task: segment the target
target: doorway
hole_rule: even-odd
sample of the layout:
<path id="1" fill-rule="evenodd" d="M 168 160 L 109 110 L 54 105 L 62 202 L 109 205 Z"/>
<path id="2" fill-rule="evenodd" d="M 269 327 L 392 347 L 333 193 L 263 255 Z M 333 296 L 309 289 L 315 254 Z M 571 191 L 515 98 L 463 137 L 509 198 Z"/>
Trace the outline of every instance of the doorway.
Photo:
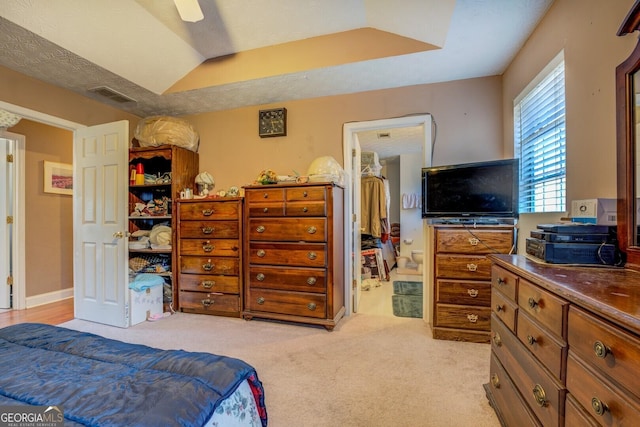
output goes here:
<path id="1" fill-rule="evenodd" d="M 343 148 L 346 190 L 345 201 L 345 218 L 351 219 L 345 222 L 345 245 L 344 249 L 345 259 L 345 302 L 347 315 L 357 312 L 361 289 L 360 276 L 360 247 L 358 235 L 359 219 L 360 175 L 359 171 L 361 146 L 358 133 L 374 131 L 380 132 L 411 127 L 419 127 L 422 134 L 423 147 L 420 153 L 420 161 L 422 167 L 430 165 L 431 160 L 432 132 L 432 118 L 430 114 L 422 114 L 397 118 L 360 122 L 348 123 L 343 126 Z M 431 297 L 426 286 L 426 273 L 423 268 L 422 281 L 425 285 L 423 305 L 423 318 L 426 322 L 430 322 L 431 314 L 429 301 Z M 421 250 L 425 251 L 426 241 L 423 222 L 420 218 L 419 231 L 423 237 Z M 419 172 L 412 171 L 418 176 Z"/>

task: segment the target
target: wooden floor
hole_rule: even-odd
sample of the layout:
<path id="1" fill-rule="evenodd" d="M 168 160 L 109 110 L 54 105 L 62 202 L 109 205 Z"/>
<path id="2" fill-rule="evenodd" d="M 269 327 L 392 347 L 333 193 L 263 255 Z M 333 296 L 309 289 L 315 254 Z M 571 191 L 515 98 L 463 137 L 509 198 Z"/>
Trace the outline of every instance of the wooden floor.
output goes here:
<path id="1" fill-rule="evenodd" d="M 69 298 L 61 301 L 22 310 L 12 310 L 0 314 L 0 327 L 3 327 L 18 323 L 32 322 L 35 323 L 42 323 L 54 325 L 60 324 L 74 319 L 74 309 L 73 298 Z"/>

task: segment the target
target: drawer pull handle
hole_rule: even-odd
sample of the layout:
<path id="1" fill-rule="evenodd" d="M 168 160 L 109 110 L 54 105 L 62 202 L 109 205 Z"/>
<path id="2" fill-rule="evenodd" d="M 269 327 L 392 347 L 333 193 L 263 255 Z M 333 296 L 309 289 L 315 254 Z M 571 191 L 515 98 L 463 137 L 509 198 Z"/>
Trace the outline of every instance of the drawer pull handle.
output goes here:
<path id="1" fill-rule="evenodd" d="M 303 191 L 303 196 L 305 197 L 309 196 L 308 195 L 307 191 Z"/>
<path id="2" fill-rule="evenodd" d="M 307 211 L 308 213 L 308 209 L 305 205 L 305 207 L 303 207 L 302 211 L 306 213 Z"/>
<path id="3" fill-rule="evenodd" d="M 606 411 L 608 410 L 608 406 L 606 404 L 596 397 L 593 397 L 591 401 L 591 405 L 593 410 L 597 415 L 602 416 L 603 416 Z"/>
<path id="4" fill-rule="evenodd" d="M 201 302 L 204 307 L 208 307 L 214 304 L 215 301 L 210 299 L 205 299 L 201 301 Z"/>
<path id="5" fill-rule="evenodd" d="M 470 263 L 468 264 L 467 265 L 467 269 L 470 271 L 475 272 L 477 269 L 477 264 Z"/>
<path id="6" fill-rule="evenodd" d="M 499 333 L 495 332 L 493 337 L 493 341 L 496 346 L 500 347 L 502 346 L 502 342 L 501 337 Z"/>
<path id="7" fill-rule="evenodd" d="M 266 253 L 266 251 L 261 249 L 257 251 L 257 256 L 261 258 L 265 257 Z"/>
<path id="8" fill-rule="evenodd" d="M 308 302 L 307 307 L 310 311 L 314 311 L 316 308 L 316 304 L 314 303 L 309 303 Z"/>
<path id="9" fill-rule="evenodd" d="M 256 232 L 260 233 L 264 233 L 264 232 L 266 229 L 266 227 L 261 225 L 256 228 Z"/>
<path id="10" fill-rule="evenodd" d="M 498 375 L 494 373 L 491 377 L 491 383 L 494 388 L 499 389 L 500 387 L 500 381 Z"/>
<path id="11" fill-rule="evenodd" d="M 311 234 L 315 234 L 317 232 L 317 228 L 314 226 L 310 226 L 307 230 L 308 233 Z"/>
<path id="12" fill-rule="evenodd" d="M 478 315 L 474 314 L 468 314 L 467 317 L 468 321 L 472 323 L 477 323 L 478 319 Z"/>
<path id="13" fill-rule="evenodd" d="M 257 301 L 257 303 L 261 305 L 265 303 L 265 298 L 263 297 L 258 297 L 256 301 Z"/>
<path id="14" fill-rule="evenodd" d="M 499 312 L 504 311 L 504 306 L 499 304 L 497 304 L 495 308 L 496 308 L 496 312 Z"/>
<path id="15" fill-rule="evenodd" d="M 215 285 L 215 281 L 202 281 L 201 284 L 205 289 L 210 289 Z"/>
<path id="16" fill-rule="evenodd" d="M 612 353 L 611 352 L 611 349 L 604 344 L 604 343 L 600 341 L 596 341 L 593 345 L 593 347 L 595 354 L 598 358 L 606 358 L 608 354 Z"/>
<path id="17" fill-rule="evenodd" d="M 214 264 L 211 263 L 211 260 L 208 260 L 208 262 L 202 265 L 203 270 L 207 271 L 211 271 L 215 267 Z"/>
<path id="18" fill-rule="evenodd" d="M 264 199 L 268 198 L 268 193 L 265 192 L 263 195 L 263 198 L 266 198 Z"/>
<path id="19" fill-rule="evenodd" d="M 202 214 L 205 216 L 211 216 L 214 212 L 214 210 L 212 209 L 204 209 L 206 210 L 202 210 Z"/>
<path id="20" fill-rule="evenodd" d="M 497 284 L 500 285 L 506 285 L 507 282 L 506 279 L 504 279 L 500 277 L 498 277 L 497 280 Z"/>
<path id="21" fill-rule="evenodd" d="M 533 336 L 529 335 L 527 335 L 527 341 L 529 344 L 530 345 L 534 345 L 537 341 Z"/>
<path id="22" fill-rule="evenodd" d="M 533 309 L 537 307 L 539 304 L 540 303 L 533 298 L 534 297 L 529 297 L 528 302 L 529 307 Z"/>
<path id="23" fill-rule="evenodd" d="M 263 273 L 259 273 L 256 275 L 256 279 L 259 281 L 264 281 L 265 279 L 265 275 Z"/>
<path id="24" fill-rule="evenodd" d="M 317 278 L 315 277 L 308 277 L 306 281 L 307 284 L 310 285 L 315 285 L 317 282 Z"/>
<path id="25" fill-rule="evenodd" d="M 311 260 L 315 260 L 317 258 L 317 254 L 314 252 L 309 252 L 308 254 L 308 258 Z"/>
<path id="26" fill-rule="evenodd" d="M 468 240 L 471 246 L 477 246 L 479 243 L 480 242 L 479 239 L 472 237 L 473 238 L 469 238 Z"/>
<path id="27" fill-rule="evenodd" d="M 475 298 L 478 296 L 479 292 L 477 289 L 468 289 L 467 292 L 470 297 Z"/>
<path id="28" fill-rule="evenodd" d="M 266 207 L 264 208 L 263 209 L 263 213 L 268 213 L 268 208 Z"/>
<path id="29" fill-rule="evenodd" d="M 546 398 L 546 394 L 543 388 L 540 384 L 536 384 L 533 389 L 533 395 L 538 406 L 543 407 L 544 407 L 548 405 L 548 401 Z"/>
<path id="30" fill-rule="evenodd" d="M 214 232 L 215 228 L 213 227 L 202 227 L 202 233 L 205 234 L 212 234 Z"/>
<path id="31" fill-rule="evenodd" d="M 211 252 L 214 248 L 214 246 L 209 243 L 211 242 L 208 241 L 202 245 L 203 251 L 206 252 Z"/>

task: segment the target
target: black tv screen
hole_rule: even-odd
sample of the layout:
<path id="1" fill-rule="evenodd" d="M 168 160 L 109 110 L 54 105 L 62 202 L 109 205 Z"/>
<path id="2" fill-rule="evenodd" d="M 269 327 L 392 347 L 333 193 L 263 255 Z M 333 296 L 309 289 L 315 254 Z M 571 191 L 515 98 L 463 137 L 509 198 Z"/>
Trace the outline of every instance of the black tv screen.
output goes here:
<path id="1" fill-rule="evenodd" d="M 519 159 L 506 159 L 493 161 L 422 168 L 422 218 L 448 218 L 481 217 L 518 218 L 519 180 Z"/>

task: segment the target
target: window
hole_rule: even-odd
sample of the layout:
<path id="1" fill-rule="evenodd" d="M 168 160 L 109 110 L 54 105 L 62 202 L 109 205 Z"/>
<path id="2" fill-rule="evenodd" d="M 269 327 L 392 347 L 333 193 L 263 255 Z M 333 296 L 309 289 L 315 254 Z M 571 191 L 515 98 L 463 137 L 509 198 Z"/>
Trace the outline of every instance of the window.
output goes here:
<path id="1" fill-rule="evenodd" d="M 564 59 L 562 52 L 547 66 L 514 102 L 514 133 L 515 155 L 520 158 L 520 213 L 555 212 L 565 212 L 566 198 L 566 144 Z"/>

